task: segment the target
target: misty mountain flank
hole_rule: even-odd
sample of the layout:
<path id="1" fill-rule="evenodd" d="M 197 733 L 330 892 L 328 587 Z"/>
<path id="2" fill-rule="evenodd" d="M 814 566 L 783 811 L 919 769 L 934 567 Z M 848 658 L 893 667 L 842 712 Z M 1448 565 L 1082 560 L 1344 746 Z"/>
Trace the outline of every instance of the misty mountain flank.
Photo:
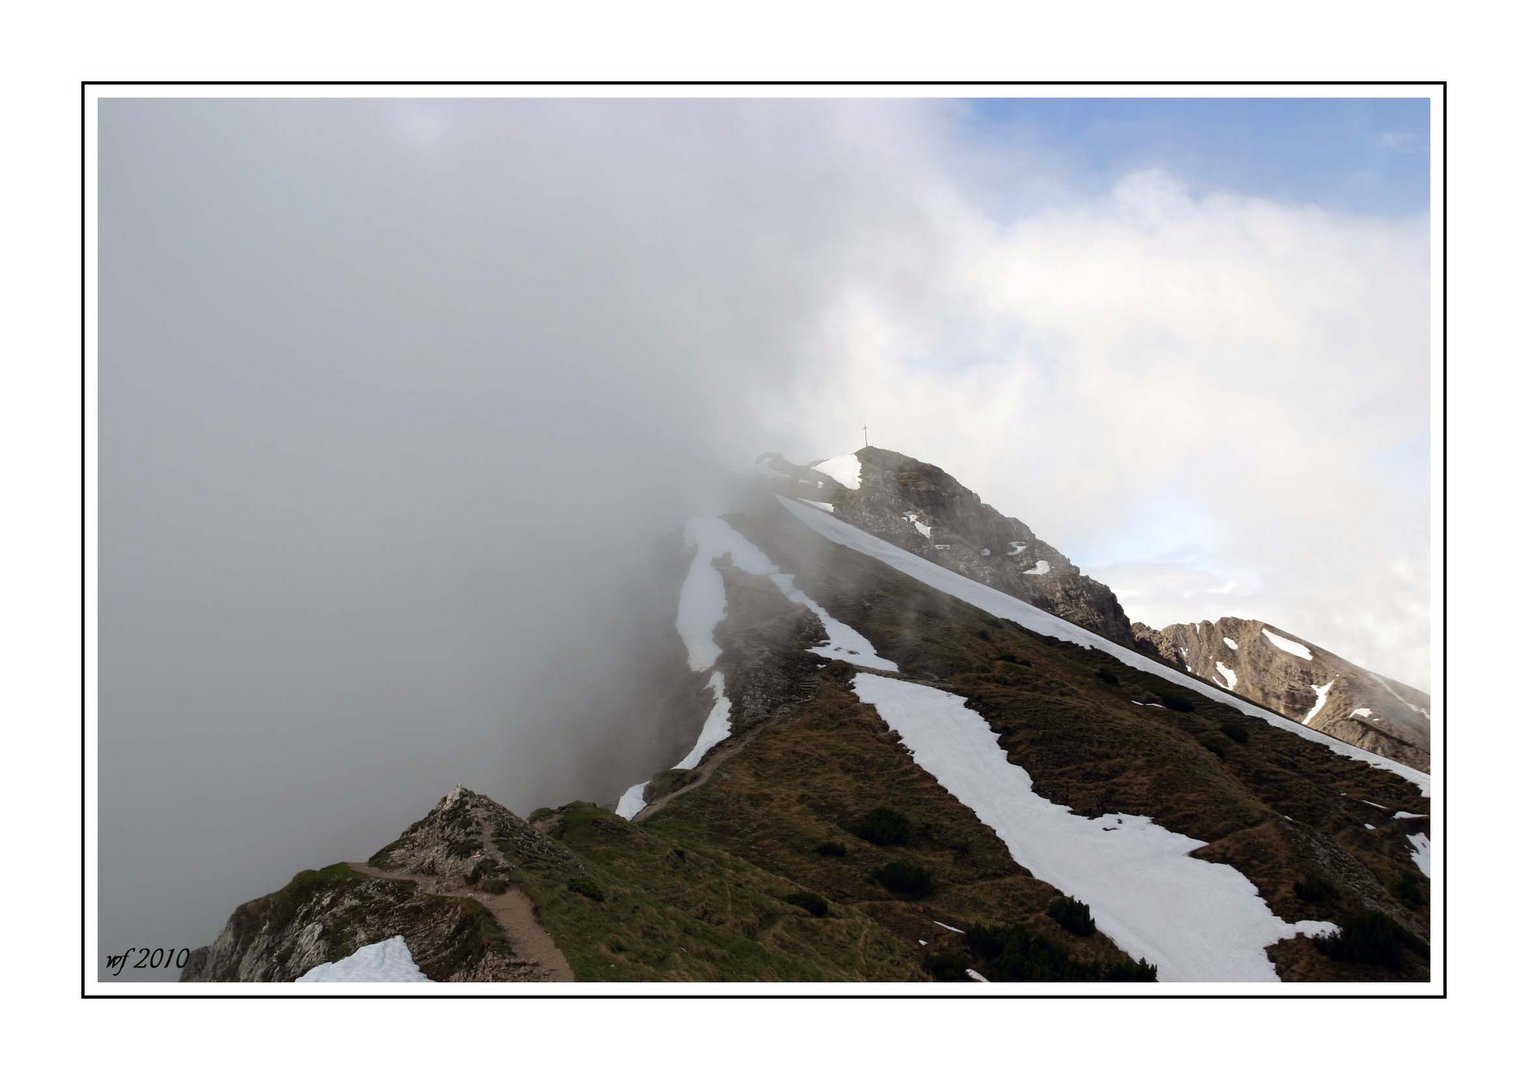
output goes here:
<path id="1" fill-rule="evenodd" d="M 1231 619 L 1155 630 L 1129 622 L 1116 597 L 1017 519 L 999 513 L 938 467 L 870 446 L 854 453 L 800 465 L 766 453 L 716 516 L 693 518 L 659 542 L 648 580 L 667 597 L 665 626 L 648 646 L 645 708 L 624 711 L 617 783 L 518 815 L 492 796 L 458 787 L 369 858 L 302 872 L 276 891 L 241 905 L 183 975 L 188 980 L 376 979 L 383 970 L 435 981 L 1113 981 L 1218 982 L 1426 980 L 1430 969 L 1430 781 L 1425 771 L 1427 699 L 1263 623 Z M 1416 722 L 1378 703 L 1387 692 Z"/>

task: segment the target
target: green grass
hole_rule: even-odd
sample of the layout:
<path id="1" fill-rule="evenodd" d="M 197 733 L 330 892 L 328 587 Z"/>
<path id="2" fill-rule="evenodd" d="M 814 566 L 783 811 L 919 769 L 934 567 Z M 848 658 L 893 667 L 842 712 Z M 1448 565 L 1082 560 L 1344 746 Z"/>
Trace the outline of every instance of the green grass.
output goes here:
<path id="1" fill-rule="evenodd" d="M 918 958 L 865 916 L 848 912 L 841 918 L 817 918 L 790 899 L 804 891 L 794 883 L 701 844 L 678 844 L 587 803 L 566 807 L 551 834 L 579 858 L 584 871 L 574 876 L 546 868 L 524 872 L 520 880 L 537 906 L 538 915 L 581 980 L 731 981 L 750 980 L 782 981 L 922 978 Z M 591 888 L 604 898 L 599 902 L 588 895 Z"/>

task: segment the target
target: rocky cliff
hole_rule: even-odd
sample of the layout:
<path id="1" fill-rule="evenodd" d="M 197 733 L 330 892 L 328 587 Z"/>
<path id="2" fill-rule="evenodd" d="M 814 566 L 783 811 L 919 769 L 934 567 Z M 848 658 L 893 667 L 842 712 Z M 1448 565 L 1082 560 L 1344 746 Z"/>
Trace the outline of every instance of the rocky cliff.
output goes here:
<path id="1" fill-rule="evenodd" d="M 1426 771 L 1430 760 L 1430 700 L 1427 694 L 1366 670 L 1324 649 L 1269 624 L 1255 620 L 1224 618 L 1211 622 L 1176 624 L 1156 630 L 1139 623 L 1133 625 L 1136 635 L 1180 667 L 1282 715 L 1360 747 Z"/>
<path id="2" fill-rule="evenodd" d="M 942 469 L 893 451 L 868 446 L 850 455 L 802 468 L 773 453 L 761 456 L 760 464 L 773 478 L 776 491 L 827 505 L 843 520 L 917 554 L 1126 646 L 1137 647 L 1129 620 L 1110 588 L 1082 574 L 1062 552 L 1038 537 L 1026 523 L 1000 513 Z"/>
<path id="3" fill-rule="evenodd" d="M 321 963 L 340 961 L 360 948 L 401 935 L 414 962 L 430 981 L 539 981 L 570 977 L 523 896 L 512 891 L 509 880 L 522 866 L 553 866 L 576 872 L 578 860 L 495 802 L 459 787 L 367 863 L 343 863 L 300 873 L 283 889 L 239 906 L 213 944 L 194 952 L 182 975 L 182 981 L 294 981 Z"/>

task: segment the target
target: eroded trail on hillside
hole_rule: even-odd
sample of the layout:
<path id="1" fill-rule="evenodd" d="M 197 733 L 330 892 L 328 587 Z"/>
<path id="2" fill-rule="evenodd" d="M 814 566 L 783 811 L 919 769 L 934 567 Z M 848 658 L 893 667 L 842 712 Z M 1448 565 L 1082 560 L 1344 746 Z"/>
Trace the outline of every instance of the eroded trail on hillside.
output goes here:
<path id="1" fill-rule="evenodd" d="M 441 877 L 379 869 L 366 863 L 351 862 L 346 865 L 357 872 L 381 879 L 414 882 L 422 891 L 434 895 L 475 901 L 486 909 L 504 932 L 516 957 L 534 966 L 535 973 L 528 976 L 530 981 L 574 981 L 574 976 L 570 964 L 551 936 L 535 916 L 534 905 L 528 894 L 514 885 L 502 894 L 487 894 Z M 489 828 L 485 825 L 482 836 L 484 851 L 490 851 L 493 847 Z"/>

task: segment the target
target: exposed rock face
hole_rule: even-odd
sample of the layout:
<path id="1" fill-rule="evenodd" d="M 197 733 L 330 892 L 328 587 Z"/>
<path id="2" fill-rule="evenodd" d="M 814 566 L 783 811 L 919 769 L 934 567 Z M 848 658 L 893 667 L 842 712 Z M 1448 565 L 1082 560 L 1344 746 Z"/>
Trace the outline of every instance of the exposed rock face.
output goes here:
<path id="1" fill-rule="evenodd" d="M 577 861 L 568 851 L 493 800 L 459 786 L 442 799 L 427 816 L 410 826 L 400 837 L 373 856 L 369 865 L 379 870 L 455 878 L 471 877 L 485 859 L 492 857 L 501 871 L 507 873 L 526 863 L 541 865 L 563 864 L 576 869 Z"/>
<path id="2" fill-rule="evenodd" d="M 1135 634 L 1175 665 L 1289 718 L 1360 747 L 1424 771 L 1429 768 L 1430 728 L 1429 695 L 1361 668 L 1324 649 L 1261 621 L 1224 617 L 1212 623 L 1175 624 L 1158 630 L 1136 623 Z"/>
<path id="3" fill-rule="evenodd" d="M 1009 594 L 1121 644 L 1138 647 L 1128 619 L 1110 588 L 1080 573 L 1064 554 L 1038 537 L 1019 519 L 1004 516 L 941 469 L 892 451 L 871 447 L 853 453 L 860 464 L 859 486 L 851 488 L 814 469 L 802 469 L 776 454 L 762 455 L 760 465 L 774 477 L 774 488 L 783 494 L 833 505 L 834 513 L 851 524 L 972 579 Z"/>
<path id="4" fill-rule="evenodd" d="M 488 798 L 458 787 L 364 866 L 344 863 L 299 873 L 284 889 L 238 907 L 212 946 L 195 950 L 182 975 L 182 981 L 294 981 L 320 963 L 340 960 L 361 947 L 402 935 L 416 964 L 431 981 L 538 981 L 548 976 L 535 962 L 516 953 L 493 912 L 471 894 L 468 885 L 507 875 L 520 865 L 579 865 L 573 854 Z"/>
<path id="5" fill-rule="evenodd" d="M 362 947 L 402 934 L 417 965 L 431 981 L 499 981 L 519 979 L 517 959 L 509 952 L 486 947 L 481 940 L 487 914 L 470 901 L 426 894 L 411 882 L 371 878 L 341 864 L 321 871 L 303 871 L 283 890 L 239 906 L 211 947 L 195 950 L 180 981 L 293 981 L 321 963 L 340 960 Z"/>

